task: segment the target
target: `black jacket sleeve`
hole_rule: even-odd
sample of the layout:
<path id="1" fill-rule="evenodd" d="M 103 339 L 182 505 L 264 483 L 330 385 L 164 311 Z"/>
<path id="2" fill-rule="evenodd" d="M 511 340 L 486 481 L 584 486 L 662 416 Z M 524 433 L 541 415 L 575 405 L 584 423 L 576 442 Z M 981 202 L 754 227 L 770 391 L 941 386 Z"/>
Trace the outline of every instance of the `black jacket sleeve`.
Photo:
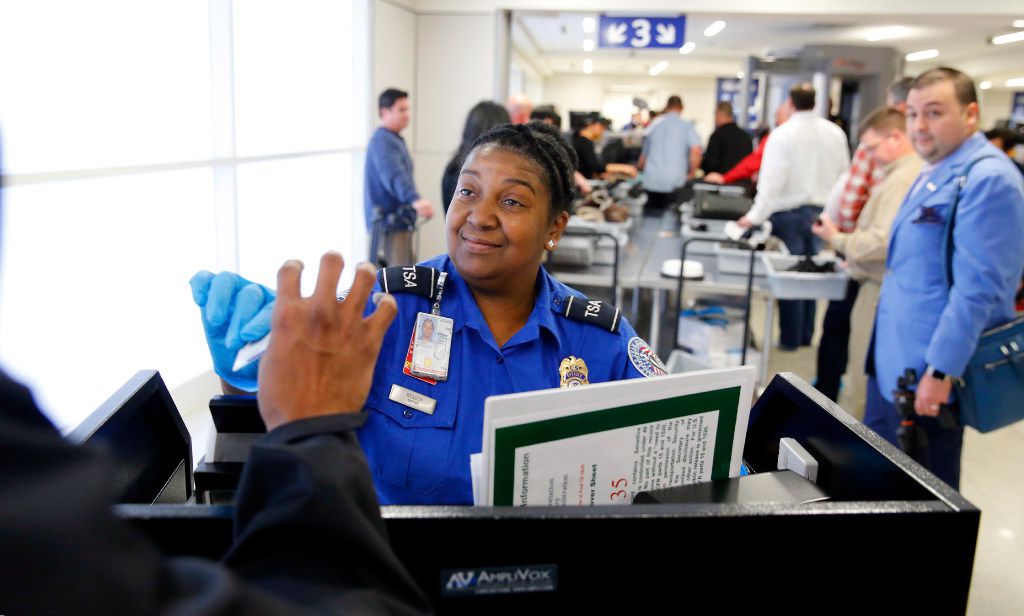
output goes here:
<path id="1" fill-rule="evenodd" d="M 293 423 L 269 433 L 255 449 L 238 494 L 235 543 L 225 564 L 190 558 L 166 558 L 135 531 L 112 515 L 111 465 L 89 450 L 69 445 L 39 412 L 29 391 L 0 372 L 0 615 L 77 613 L 116 614 L 185 614 L 424 613 L 429 609 L 423 596 L 389 548 L 364 458 L 352 431 L 360 416 L 338 416 Z"/>

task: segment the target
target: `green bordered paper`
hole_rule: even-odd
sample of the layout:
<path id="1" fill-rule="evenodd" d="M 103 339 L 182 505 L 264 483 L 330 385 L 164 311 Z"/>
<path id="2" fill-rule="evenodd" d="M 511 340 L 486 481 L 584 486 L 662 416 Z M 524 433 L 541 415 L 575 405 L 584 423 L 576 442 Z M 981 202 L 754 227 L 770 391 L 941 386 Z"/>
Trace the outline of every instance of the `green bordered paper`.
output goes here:
<path id="1" fill-rule="evenodd" d="M 483 488 L 479 500 L 498 505 L 587 506 L 601 504 L 628 504 L 637 491 L 737 476 L 753 389 L 754 369 L 743 367 L 594 385 L 566 390 L 549 390 L 489 398 L 485 413 Z"/>

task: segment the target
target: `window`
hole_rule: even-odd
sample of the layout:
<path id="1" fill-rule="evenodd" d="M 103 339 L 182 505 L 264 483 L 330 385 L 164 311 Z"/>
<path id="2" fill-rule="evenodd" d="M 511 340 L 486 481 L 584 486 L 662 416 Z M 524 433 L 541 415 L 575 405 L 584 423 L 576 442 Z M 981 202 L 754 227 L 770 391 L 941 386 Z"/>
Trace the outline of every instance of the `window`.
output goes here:
<path id="1" fill-rule="evenodd" d="M 362 245 L 360 182 L 354 176 L 366 142 L 368 0 L 307 0 L 284 4 L 267 0 L 183 0 L 175 2 L 36 0 L 0 5 L 0 128 L 4 141 L 4 192 L 0 286 L 0 363 L 32 387 L 40 403 L 59 427 L 72 428 L 139 369 L 158 368 L 172 390 L 210 369 L 210 360 L 187 282 L 197 269 L 229 269 L 273 287 L 276 268 L 287 258 L 301 257 L 308 265 L 304 283 L 310 288 L 321 251 L 334 247 L 349 256 Z"/>

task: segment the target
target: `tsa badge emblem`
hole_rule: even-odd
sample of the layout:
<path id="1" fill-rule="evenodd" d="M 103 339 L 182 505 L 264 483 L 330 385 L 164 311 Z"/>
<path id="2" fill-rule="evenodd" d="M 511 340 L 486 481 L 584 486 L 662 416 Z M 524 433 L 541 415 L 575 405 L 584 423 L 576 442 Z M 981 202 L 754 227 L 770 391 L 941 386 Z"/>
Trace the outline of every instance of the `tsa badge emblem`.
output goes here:
<path id="1" fill-rule="evenodd" d="M 628 353 L 630 361 L 637 370 L 646 377 L 650 377 L 666 375 L 668 371 L 665 365 L 644 340 L 634 335 L 630 340 L 628 344 Z"/>
<path id="2" fill-rule="evenodd" d="M 588 377 L 589 373 L 588 369 L 583 359 L 572 356 L 569 356 L 562 360 L 559 367 L 560 377 L 561 375 L 560 387 L 565 388 L 575 387 L 589 383 Z"/>

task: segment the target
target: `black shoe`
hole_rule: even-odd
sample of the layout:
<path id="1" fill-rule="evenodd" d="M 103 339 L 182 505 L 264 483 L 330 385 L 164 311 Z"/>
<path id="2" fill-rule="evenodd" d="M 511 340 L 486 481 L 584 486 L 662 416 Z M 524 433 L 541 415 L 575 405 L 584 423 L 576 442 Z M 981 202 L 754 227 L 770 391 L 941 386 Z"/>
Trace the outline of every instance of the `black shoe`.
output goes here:
<path id="1" fill-rule="evenodd" d="M 814 262 L 812 258 L 804 255 L 797 264 L 785 270 L 786 271 L 806 273 L 833 273 L 836 271 L 834 261 L 828 261 L 820 265 Z"/>

